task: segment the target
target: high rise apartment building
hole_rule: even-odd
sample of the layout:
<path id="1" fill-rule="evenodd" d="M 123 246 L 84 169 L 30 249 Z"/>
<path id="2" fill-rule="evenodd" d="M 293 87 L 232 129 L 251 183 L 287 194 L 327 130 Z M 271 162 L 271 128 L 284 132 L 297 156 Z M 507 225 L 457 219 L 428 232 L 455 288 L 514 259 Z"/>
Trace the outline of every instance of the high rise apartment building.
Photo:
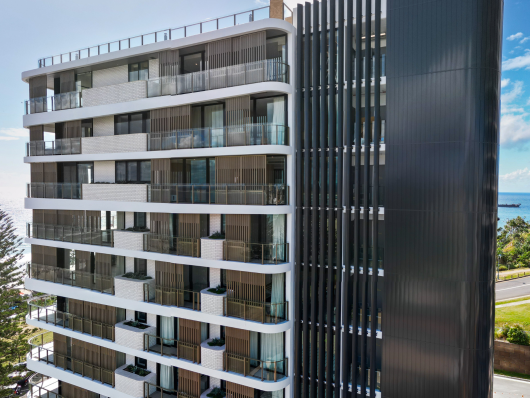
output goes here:
<path id="1" fill-rule="evenodd" d="M 272 0 L 270 6 L 185 27 L 160 31 L 38 60 L 38 68 L 21 74 L 30 89 L 23 122 L 30 134 L 25 161 L 32 167 L 25 205 L 34 212 L 25 240 L 33 246 L 26 287 L 48 295 L 31 301 L 26 322 L 48 332 L 30 341 L 28 368 L 39 373 L 33 379 L 35 397 L 51 393 L 64 397 L 162 397 L 209 398 L 372 397 L 491 397 L 492 389 L 494 271 L 497 200 L 500 61 L 503 4 L 501 0 L 418 1 L 342 0 L 295 4 Z"/>

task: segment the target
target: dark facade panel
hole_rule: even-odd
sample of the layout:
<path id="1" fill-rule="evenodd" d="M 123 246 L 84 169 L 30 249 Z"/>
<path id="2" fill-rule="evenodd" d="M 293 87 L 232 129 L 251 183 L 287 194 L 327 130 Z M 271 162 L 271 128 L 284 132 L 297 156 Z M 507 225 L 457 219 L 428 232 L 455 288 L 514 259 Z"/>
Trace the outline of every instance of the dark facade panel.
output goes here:
<path id="1" fill-rule="evenodd" d="M 438 397 L 492 397 L 495 244 L 497 217 L 499 108 L 503 0 L 395 0 L 388 3 L 386 185 L 385 225 L 386 229 L 383 338 L 382 394 L 384 398 Z"/>

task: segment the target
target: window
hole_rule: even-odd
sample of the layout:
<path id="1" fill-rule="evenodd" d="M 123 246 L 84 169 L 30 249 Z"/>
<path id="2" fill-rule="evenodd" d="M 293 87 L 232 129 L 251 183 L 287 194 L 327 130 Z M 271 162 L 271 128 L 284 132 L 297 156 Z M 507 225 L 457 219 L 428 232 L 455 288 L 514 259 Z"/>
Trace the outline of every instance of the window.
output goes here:
<path id="1" fill-rule="evenodd" d="M 135 311 L 135 320 L 142 323 L 147 323 L 147 313 L 143 312 Z"/>
<path id="2" fill-rule="evenodd" d="M 90 71 L 91 72 L 80 73 L 75 75 L 75 79 L 76 91 L 79 92 L 83 91 L 83 90 L 92 88 L 92 72 Z"/>
<path id="3" fill-rule="evenodd" d="M 150 183 L 151 179 L 151 163 L 148 159 L 147 161 L 117 161 L 115 164 L 115 179 L 116 183 Z"/>
<path id="4" fill-rule="evenodd" d="M 142 369 L 147 369 L 147 360 L 143 358 L 135 357 L 135 366 Z"/>
<path id="5" fill-rule="evenodd" d="M 134 272 L 137 274 L 143 275 L 147 275 L 147 260 L 145 259 L 141 259 L 135 258 L 134 261 Z"/>
<path id="6" fill-rule="evenodd" d="M 137 81 L 140 80 L 148 80 L 149 78 L 149 63 L 148 61 L 144 61 L 142 62 L 131 64 L 129 64 L 129 82 Z"/>
<path id="7" fill-rule="evenodd" d="M 93 119 L 86 119 L 81 121 L 81 136 L 84 137 L 93 137 Z"/>
<path id="8" fill-rule="evenodd" d="M 286 63 L 286 36 L 278 36 L 280 37 L 271 38 L 267 39 L 266 44 L 266 59 L 280 59 L 282 63 Z"/>
<path id="9" fill-rule="evenodd" d="M 114 134 L 117 135 L 129 134 L 150 133 L 150 112 L 140 112 L 138 113 L 129 114 L 121 115 L 116 115 L 114 122 Z"/>
<path id="10" fill-rule="evenodd" d="M 203 52 L 192 54 L 182 56 L 182 74 L 197 72 L 203 70 Z"/>
<path id="11" fill-rule="evenodd" d="M 146 213 L 144 212 L 135 212 L 134 215 L 134 227 L 139 228 L 146 228 Z"/>

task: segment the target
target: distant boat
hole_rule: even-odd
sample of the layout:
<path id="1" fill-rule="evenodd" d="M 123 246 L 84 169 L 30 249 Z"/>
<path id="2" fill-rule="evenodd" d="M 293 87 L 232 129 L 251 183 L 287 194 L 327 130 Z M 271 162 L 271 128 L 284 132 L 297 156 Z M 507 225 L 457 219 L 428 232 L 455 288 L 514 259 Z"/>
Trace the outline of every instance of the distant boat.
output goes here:
<path id="1" fill-rule="evenodd" d="M 505 207 L 514 208 L 518 208 L 522 205 L 520 203 L 518 204 L 498 204 L 498 207 Z"/>

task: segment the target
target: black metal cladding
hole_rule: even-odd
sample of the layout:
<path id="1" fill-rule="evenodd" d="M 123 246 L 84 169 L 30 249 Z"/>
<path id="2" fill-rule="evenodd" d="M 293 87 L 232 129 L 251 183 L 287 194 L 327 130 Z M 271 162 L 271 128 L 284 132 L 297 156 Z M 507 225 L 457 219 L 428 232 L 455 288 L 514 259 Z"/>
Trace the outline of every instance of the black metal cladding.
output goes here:
<path id="1" fill-rule="evenodd" d="M 393 0 L 388 2 L 387 136 L 386 145 L 385 261 L 382 387 L 383 396 L 389 398 L 432 397 L 477 398 L 492 397 L 495 241 L 497 218 L 499 110 L 503 0 Z"/>

